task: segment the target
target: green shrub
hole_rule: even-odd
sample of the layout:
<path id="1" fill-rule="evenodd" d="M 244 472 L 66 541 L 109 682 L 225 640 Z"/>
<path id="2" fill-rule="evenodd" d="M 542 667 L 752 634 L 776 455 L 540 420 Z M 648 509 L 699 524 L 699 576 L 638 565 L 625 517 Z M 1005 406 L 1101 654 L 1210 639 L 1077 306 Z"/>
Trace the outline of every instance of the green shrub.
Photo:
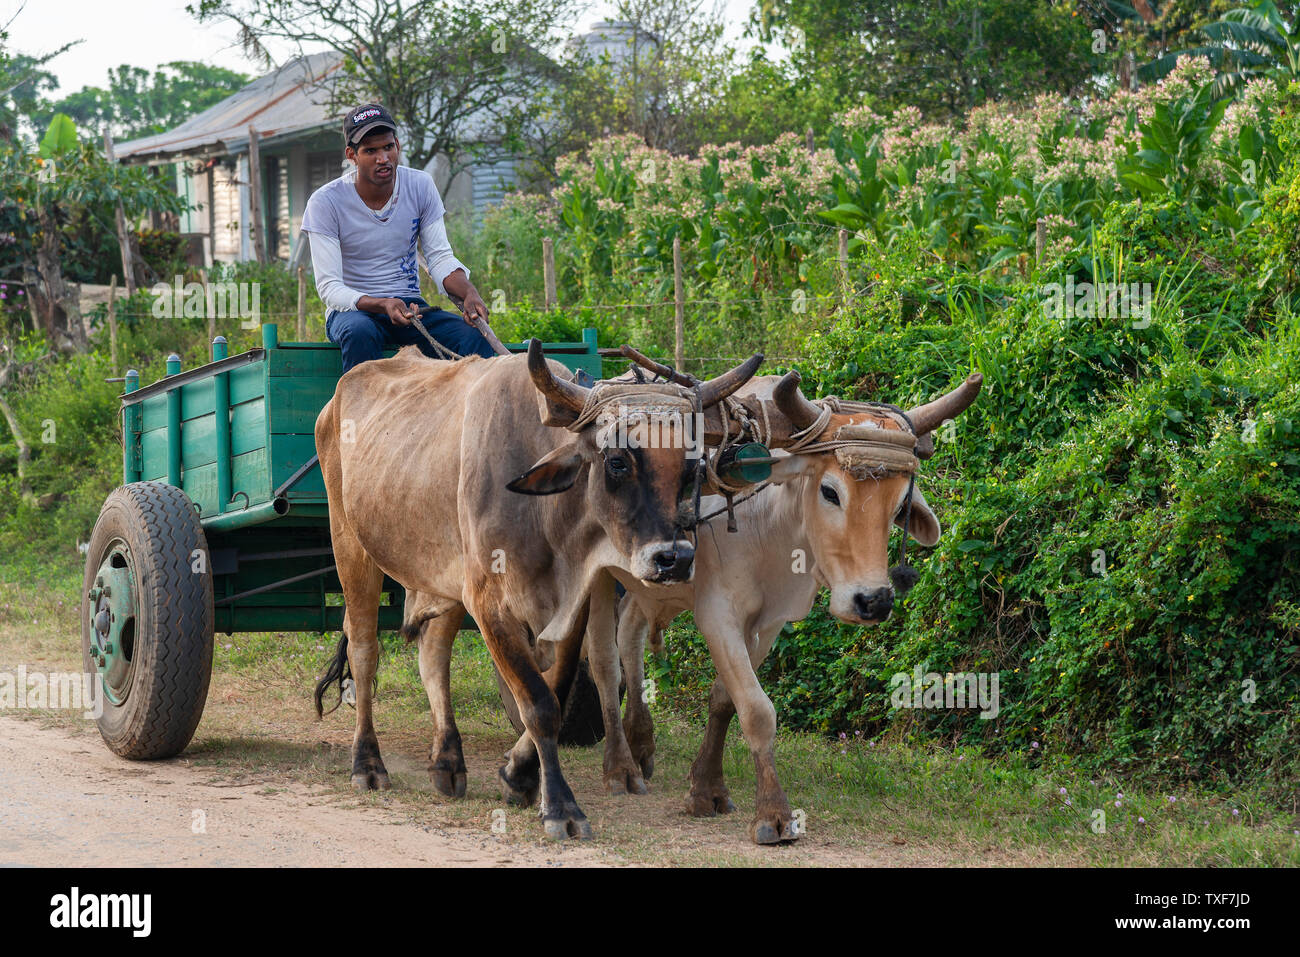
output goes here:
<path id="1" fill-rule="evenodd" d="M 1272 296 L 1285 299 L 1294 307 L 1300 304 L 1300 83 L 1293 83 L 1272 126 L 1284 159 L 1283 166 L 1275 180 L 1264 192 L 1262 213 L 1259 219 L 1261 272 L 1258 286 Z"/>
<path id="2" fill-rule="evenodd" d="M 1041 285 L 979 286 L 936 271 L 914 278 L 912 263 L 882 263 L 879 287 L 890 302 L 911 288 L 915 305 L 889 314 L 850 312 L 807 344 L 806 389 L 915 405 L 980 369 L 985 391 L 923 470 L 921 482 L 945 529 L 939 546 L 913 555 L 922 578 L 891 620 L 871 629 L 844 627 L 818 606 L 805 621 L 786 626 L 760 675 L 784 724 L 811 730 L 917 735 L 981 745 L 990 751 L 1033 750 L 1047 758 L 1067 754 L 1087 766 L 1220 783 L 1256 778 L 1283 789 L 1297 774 L 1300 553 L 1300 321 L 1287 309 L 1243 323 L 1250 300 L 1238 271 L 1251 257 L 1198 229 L 1196 217 L 1168 207 L 1112 207 L 1096 242 L 1082 258 L 1042 269 L 1038 279 L 1110 276 L 1150 283 L 1157 289 L 1149 326 L 1118 318 L 1054 318 L 1043 310 Z M 889 702 L 890 678 L 920 665 L 924 671 L 997 671 L 1002 711 L 996 722 L 962 711 L 894 711 Z M 667 700 L 703 703 L 711 676 L 703 643 L 678 624 L 671 634 Z M 1198 258 L 1222 257 L 1223 269 L 1208 270 Z"/>
<path id="3" fill-rule="evenodd" d="M 187 241 L 177 233 L 165 230 L 143 229 L 136 233 L 140 254 L 148 267 L 161 281 L 171 281 L 175 275 L 184 274 L 188 268 L 186 254 Z"/>

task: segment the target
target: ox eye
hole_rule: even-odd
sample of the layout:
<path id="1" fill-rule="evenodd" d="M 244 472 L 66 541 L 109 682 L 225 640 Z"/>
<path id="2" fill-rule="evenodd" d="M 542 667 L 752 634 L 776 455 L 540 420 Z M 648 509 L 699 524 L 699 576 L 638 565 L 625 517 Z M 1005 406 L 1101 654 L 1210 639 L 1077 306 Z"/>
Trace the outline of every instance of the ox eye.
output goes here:
<path id="1" fill-rule="evenodd" d="M 626 476 L 630 470 L 629 466 L 625 458 L 619 454 L 606 458 L 606 467 L 611 476 L 620 477 Z"/>
<path id="2" fill-rule="evenodd" d="M 839 506 L 840 502 L 839 496 L 833 487 L 828 484 L 822 484 L 820 487 L 821 494 L 825 500 L 834 505 Z"/>

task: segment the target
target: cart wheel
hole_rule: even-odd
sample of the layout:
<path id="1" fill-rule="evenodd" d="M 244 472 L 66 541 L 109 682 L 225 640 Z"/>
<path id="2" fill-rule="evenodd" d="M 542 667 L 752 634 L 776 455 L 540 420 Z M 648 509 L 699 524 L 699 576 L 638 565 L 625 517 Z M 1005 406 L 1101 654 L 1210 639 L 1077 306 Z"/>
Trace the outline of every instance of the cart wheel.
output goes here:
<path id="1" fill-rule="evenodd" d="M 604 730 L 598 689 L 590 675 L 588 661 L 581 660 L 564 707 L 562 723 L 558 738 L 560 745 L 591 746 L 604 738 Z M 523 734 L 525 729 L 513 696 L 500 674 L 495 668 L 499 694 L 509 720 L 518 733 Z"/>
<path id="2" fill-rule="evenodd" d="M 107 498 L 94 527 L 87 554 L 82 607 L 83 670 L 100 675 L 104 709 L 97 726 L 110 749 L 123 757 L 140 760 L 169 758 L 185 748 L 199 723 L 205 703 L 213 658 L 213 592 L 206 541 L 194 504 L 181 489 L 159 482 L 139 482 L 115 489 Z"/>

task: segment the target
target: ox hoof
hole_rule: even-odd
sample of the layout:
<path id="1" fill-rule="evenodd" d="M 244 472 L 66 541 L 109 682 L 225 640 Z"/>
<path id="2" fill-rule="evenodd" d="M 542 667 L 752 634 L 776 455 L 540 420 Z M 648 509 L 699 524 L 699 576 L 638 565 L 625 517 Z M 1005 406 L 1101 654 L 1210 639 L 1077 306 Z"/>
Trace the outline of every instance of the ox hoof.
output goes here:
<path id="1" fill-rule="evenodd" d="M 549 818 L 543 820 L 545 834 L 550 840 L 563 841 L 570 839 L 588 840 L 592 838 L 592 829 L 589 822 L 580 812 L 565 817 Z"/>
<path id="2" fill-rule="evenodd" d="M 627 767 L 617 767 L 606 770 L 603 775 L 605 787 L 610 795 L 618 796 L 628 794 L 645 795 L 649 793 L 648 788 L 637 766 L 633 764 Z"/>
<path id="3" fill-rule="evenodd" d="M 633 759 L 639 766 L 643 777 L 648 780 L 652 777 L 654 770 L 654 757 L 655 747 L 652 730 L 643 730 L 639 727 L 633 727 L 625 733 Z"/>
<path id="4" fill-rule="evenodd" d="M 710 817 L 720 814 L 732 813 L 736 808 L 730 797 L 727 789 L 724 787 L 707 791 L 692 791 L 688 794 L 687 803 L 687 812 L 693 817 Z"/>
<path id="5" fill-rule="evenodd" d="M 437 792 L 447 797 L 460 798 L 465 797 L 467 785 L 467 776 L 465 771 L 458 772 L 444 769 L 430 769 L 430 777 L 432 785 Z"/>
<path id="6" fill-rule="evenodd" d="M 753 843 L 760 845 L 770 845 L 793 842 L 799 839 L 798 823 L 791 819 L 784 819 L 779 816 L 775 818 L 767 818 L 755 819 L 750 825 L 749 834 Z"/>
<path id="7" fill-rule="evenodd" d="M 503 799 L 510 805 L 520 807 L 529 807 L 537 801 L 539 785 L 537 778 L 522 778 L 514 782 L 508 775 L 506 766 L 502 766 L 497 773 L 501 787 Z"/>
<path id="8" fill-rule="evenodd" d="M 362 771 L 355 771 L 351 776 L 351 782 L 354 789 L 359 792 L 365 792 L 373 790 L 387 790 L 391 787 L 389 777 L 385 769 L 369 769 Z"/>

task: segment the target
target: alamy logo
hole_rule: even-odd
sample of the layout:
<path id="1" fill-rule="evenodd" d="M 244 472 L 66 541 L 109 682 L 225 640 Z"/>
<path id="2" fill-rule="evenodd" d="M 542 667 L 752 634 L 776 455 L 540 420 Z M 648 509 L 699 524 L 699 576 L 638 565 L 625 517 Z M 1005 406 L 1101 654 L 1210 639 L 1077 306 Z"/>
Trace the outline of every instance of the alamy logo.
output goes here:
<path id="1" fill-rule="evenodd" d="M 58 673 L 28 672 L 25 664 L 19 664 L 13 672 L 0 672 L 0 709 L 40 709 L 81 711 L 87 720 L 98 720 L 104 711 L 103 686 L 98 674 L 87 673 Z"/>
<path id="2" fill-rule="evenodd" d="M 1084 282 L 1076 284 L 1071 274 L 1064 283 L 1051 283 L 1040 286 L 1039 290 L 1045 315 L 1049 318 L 1131 318 L 1140 320 L 1133 323 L 1133 328 L 1146 328 L 1150 323 L 1154 293 L 1151 283 Z"/>
<path id="3" fill-rule="evenodd" d="M 151 312 L 155 318 L 240 318 L 242 328 L 249 329 L 258 327 L 260 315 L 260 282 L 211 282 L 206 285 L 196 282 L 184 283 L 181 275 L 175 275 L 173 284 L 157 283 L 149 290 L 155 298 Z"/>
<path id="4" fill-rule="evenodd" d="M 981 719 L 995 719 L 1000 710 L 999 691 L 999 673 L 950 673 L 943 675 L 933 672 L 922 673 L 922 667 L 917 665 L 911 675 L 896 672 L 891 678 L 891 703 L 894 708 L 941 709 L 956 709 L 979 708 Z"/>
<path id="5" fill-rule="evenodd" d="M 596 418 L 596 444 L 599 449 L 655 449 L 684 448 L 688 459 L 697 459 L 703 454 L 704 418 L 701 413 L 683 413 L 677 410 L 652 412 L 641 410 L 630 410 L 620 405 L 616 410 L 603 410 Z"/>
<path id="6" fill-rule="evenodd" d="M 151 894 L 81 894 L 78 887 L 73 886 L 69 894 L 54 895 L 51 899 L 50 926 L 56 928 L 130 928 L 136 938 L 149 937 L 151 930 Z"/>

